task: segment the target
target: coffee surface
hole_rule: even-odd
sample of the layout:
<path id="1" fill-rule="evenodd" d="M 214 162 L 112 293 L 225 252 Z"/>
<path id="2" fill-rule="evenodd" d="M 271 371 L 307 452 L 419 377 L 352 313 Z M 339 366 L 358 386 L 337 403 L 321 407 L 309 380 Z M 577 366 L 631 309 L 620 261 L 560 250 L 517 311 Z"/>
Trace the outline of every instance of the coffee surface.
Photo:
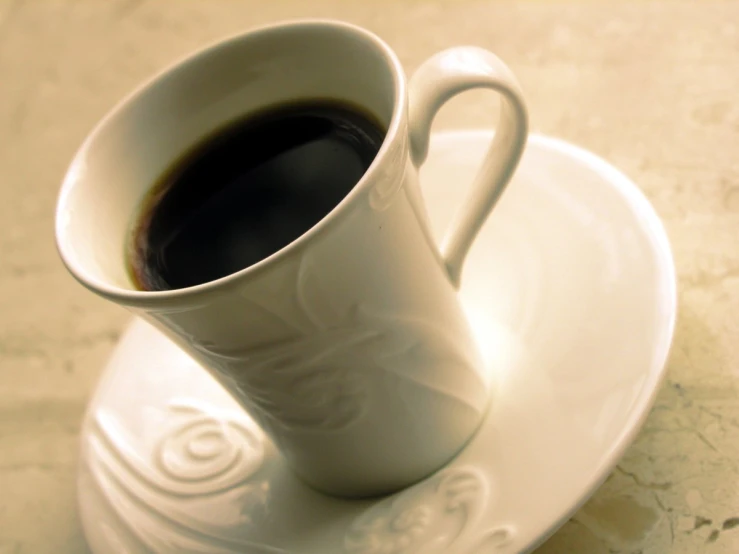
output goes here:
<path id="1" fill-rule="evenodd" d="M 272 107 L 231 123 L 203 140 L 175 163 L 155 184 L 145 199 L 136 218 L 127 255 L 131 274 L 138 289 L 154 291 L 184 288 L 215 280 L 255 264 L 294 241 L 326 216 L 350 191 L 362 177 L 374 159 L 386 133 L 372 117 L 351 106 L 333 101 L 306 101 L 301 103 Z"/>

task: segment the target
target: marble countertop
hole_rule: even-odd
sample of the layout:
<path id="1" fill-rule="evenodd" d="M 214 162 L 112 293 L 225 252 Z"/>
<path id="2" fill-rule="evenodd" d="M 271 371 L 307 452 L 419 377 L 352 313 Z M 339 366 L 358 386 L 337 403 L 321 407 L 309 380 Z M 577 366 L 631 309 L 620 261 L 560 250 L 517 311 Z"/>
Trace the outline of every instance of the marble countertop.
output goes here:
<path id="1" fill-rule="evenodd" d="M 641 186 L 664 221 L 673 246 L 679 279 L 680 314 L 667 376 L 647 423 L 613 474 L 589 502 L 536 553 L 595 554 L 736 553 L 739 549 L 739 2 L 661 2 L 446 0 L 280 0 L 274 1 L 0 0 L 0 362 L 0 554 L 88 553 L 76 514 L 75 479 L 80 422 L 99 372 L 129 315 L 80 288 L 68 275 L 55 254 L 52 224 L 55 197 L 67 162 L 92 125 L 126 92 L 164 65 L 206 43 L 257 24 L 297 16 L 332 16 L 359 23 L 379 33 L 395 48 L 409 72 L 435 50 L 461 43 L 475 43 L 497 52 L 517 73 L 528 99 L 533 130 L 565 138 L 595 151 L 621 168 Z M 485 93 L 471 93 L 443 108 L 435 128 L 485 126 L 492 101 Z"/>

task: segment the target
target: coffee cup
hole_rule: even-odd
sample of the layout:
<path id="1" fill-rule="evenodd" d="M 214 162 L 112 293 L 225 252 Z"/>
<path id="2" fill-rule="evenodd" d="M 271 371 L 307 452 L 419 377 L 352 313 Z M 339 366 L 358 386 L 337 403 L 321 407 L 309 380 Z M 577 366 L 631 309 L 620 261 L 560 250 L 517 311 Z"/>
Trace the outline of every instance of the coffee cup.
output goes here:
<path id="1" fill-rule="evenodd" d="M 388 493 L 409 485 L 442 467 L 464 446 L 481 423 L 495 389 L 456 294 L 466 253 L 508 182 L 520 158 L 527 136 L 527 114 L 519 87 L 509 68 L 492 53 L 473 46 L 454 47 L 430 57 L 408 81 L 397 57 L 386 43 L 367 30 L 339 21 L 300 20 L 263 27 L 218 42 L 174 64 L 136 90 L 101 120 L 76 153 L 62 184 L 56 215 L 56 237 L 60 255 L 72 275 L 91 291 L 126 308 L 158 328 L 213 375 L 270 437 L 290 466 L 306 483 L 328 494 L 356 497 Z M 186 149 L 231 121 L 276 104 L 316 97 L 350 103 L 372 114 L 383 126 L 385 136 L 370 167 L 333 210 L 292 242 L 256 263 L 213 281 L 174 290 L 137 290 L 127 266 L 125 250 L 134 219 L 152 184 Z M 417 175 L 427 154 L 432 119 L 450 97 L 472 88 L 490 88 L 502 96 L 496 134 L 479 172 L 440 246 L 432 236 Z"/>

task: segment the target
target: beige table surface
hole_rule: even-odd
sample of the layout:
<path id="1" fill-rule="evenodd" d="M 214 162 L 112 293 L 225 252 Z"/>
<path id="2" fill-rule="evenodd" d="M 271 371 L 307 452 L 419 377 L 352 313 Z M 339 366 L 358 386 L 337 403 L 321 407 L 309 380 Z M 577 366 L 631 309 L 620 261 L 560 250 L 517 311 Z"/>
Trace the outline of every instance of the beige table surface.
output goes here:
<path id="1" fill-rule="evenodd" d="M 582 144 L 611 160 L 639 183 L 665 222 L 672 242 L 680 281 L 680 314 L 667 378 L 644 429 L 613 475 L 584 508 L 539 550 L 539 554 L 739 553 L 739 200 L 739 2 L 574 2 L 466 0 L 278 0 L 272 1 L 0 0 L 0 554 L 88 552 L 76 516 L 74 482 L 80 421 L 99 372 L 128 317 L 123 311 L 96 298 L 72 281 L 58 261 L 53 243 L 52 216 L 59 182 L 70 156 L 93 124 L 130 88 L 174 59 L 210 41 L 260 23 L 295 16 L 335 16 L 365 25 L 388 39 L 409 71 L 435 50 L 459 43 L 475 43 L 496 51 L 516 71 L 527 95 L 534 129 Z M 436 127 L 489 125 L 491 98 L 473 93 L 443 110 Z"/>

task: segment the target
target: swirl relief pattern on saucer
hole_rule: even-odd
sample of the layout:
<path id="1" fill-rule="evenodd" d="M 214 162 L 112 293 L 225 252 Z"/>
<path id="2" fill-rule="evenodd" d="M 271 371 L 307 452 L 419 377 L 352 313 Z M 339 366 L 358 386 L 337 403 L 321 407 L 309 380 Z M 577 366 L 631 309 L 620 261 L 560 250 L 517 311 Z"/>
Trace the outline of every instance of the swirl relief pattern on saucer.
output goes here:
<path id="1" fill-rule="evenodd" d="M 85 448 L 85 467 L 106 509 L 115 515 L 115 526 L 107 525 L 103 536 L 118 552 L 197 553 L 232 554 L 246 552 L 262 554 L 285 554 L 282 550 L 245 539 L 239 528 L 252 525 L 266 513 L 269 496 L 269 482 L 257 477 L 264 459 L 264 440 L 260 431 L 240 414 L 222 414 L 211 407 L 186 400 L 171 401 L 166 414 L 169 424 L 149 449 L 136 442 L 114 416 L 101 408 L 91 414 Z"/>
<path id="2" fill-rule="evenodd" d="M 481 535 L 478 529 L 491 493 L 489 482 L 482 472 L 471 466 L 444 470 L 434 476 L 395 496 L 379 502 L 367 510 L 354 521 L 345 537 L 344 546 L 346 554 L 442 554 L 451 550 L 466 554 L 483 554 L 510 542 L 514 532 L 512 526 L 501 526 L 490 529 Z"/>

